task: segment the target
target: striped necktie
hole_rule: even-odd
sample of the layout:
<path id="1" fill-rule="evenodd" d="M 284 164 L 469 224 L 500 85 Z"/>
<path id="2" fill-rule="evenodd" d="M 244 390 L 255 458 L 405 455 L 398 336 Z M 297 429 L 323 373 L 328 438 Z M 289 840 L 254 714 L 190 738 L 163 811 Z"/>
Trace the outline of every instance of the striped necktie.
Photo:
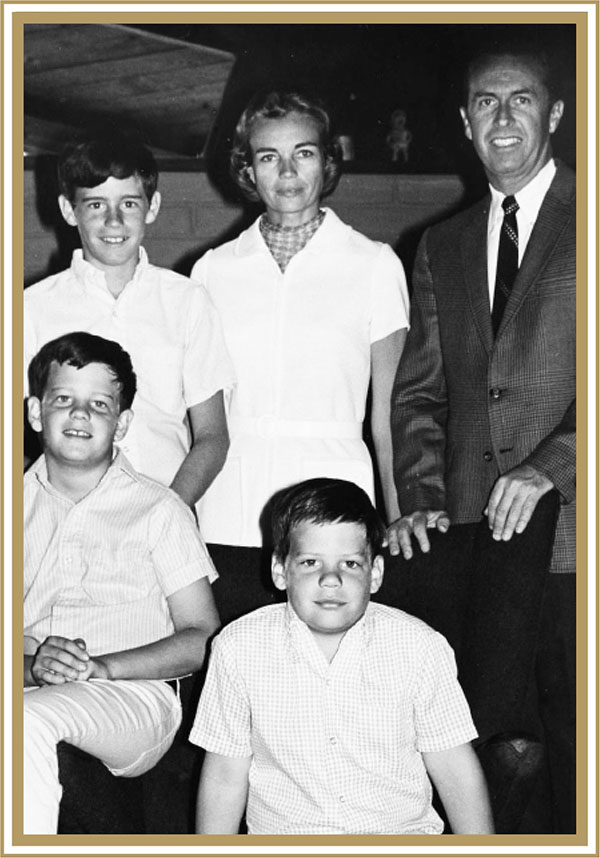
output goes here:
<path id="1" fill-rule="evenodd" d="M 492 326 L 495 337 L 498 330 L 506 304 L 511 292 L 518 269 L 518 230 L 516 216 L 519 206 L 513 195 L 505 197 L 502 203 L 504 216 L 500 235 L 496 278 L 492 312 Z"/>

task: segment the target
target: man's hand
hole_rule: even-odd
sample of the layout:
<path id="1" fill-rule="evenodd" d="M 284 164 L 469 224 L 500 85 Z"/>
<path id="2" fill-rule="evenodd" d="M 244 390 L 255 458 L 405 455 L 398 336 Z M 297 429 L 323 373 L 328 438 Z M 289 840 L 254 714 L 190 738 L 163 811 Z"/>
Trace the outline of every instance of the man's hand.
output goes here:
<path id="1" fill-rule="evenodd" d="M 552 481 L 527 464 L 516 467 L 500 477 L 494 486 L 484 513 L 487 517 L 493 538 L 498 541 L 509 541 L 514 533 L 522 533 L 527 526 L 540 498 L 554 487 Z"/>
<path id="2" fill-rule="evenodd" d="M 91 671 L 90 658 L 84 641 L 80 639 L 72 640 L 58 636 L 49 636 L 39 646 L 33 658 L 31 669 L 31 674 L 36 684 L 41 686 L 46 685 L 62 684 L 66 682 L 88 679 Z"/>
<path id="3" fill-rule="evenodd" d="M 405 559 L 411 559 L 413 555 L 411 536 L 415 537 L 421 549 L 426 554 L 431 548 L 426 529 L 436 529 L 444 534 L 450 526 L 450 520 L 447 512 L 442 510 L 424 510 L 403 516 L 390 524 L 387 531 L 387 543 L 391 555 L 398 555 L 401 551 Z"/>

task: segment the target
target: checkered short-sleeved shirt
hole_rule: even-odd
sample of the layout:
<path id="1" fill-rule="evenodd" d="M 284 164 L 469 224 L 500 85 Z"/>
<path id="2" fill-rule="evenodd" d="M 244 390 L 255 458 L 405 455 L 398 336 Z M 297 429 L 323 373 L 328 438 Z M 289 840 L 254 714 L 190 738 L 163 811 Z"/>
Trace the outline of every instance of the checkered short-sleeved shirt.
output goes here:
<path id="1" fill-rule="evenodd" d="M 477 736 L 464 695 L 457 682 L 453 653 L 443 637 L 419 620 L 393 608 L 371 602 L 363 619 L 346 633 L 332 662 L 328 664 L 309 630 L 288 605 L 270 606 L 251 613 L 225 628 L 215 641 L 207 679 L 190 736 L 191 742 L 224 756 L 252 756 L 246 820 L 251 834 L 438 834 L 443 824 L 431 804 L 432 791 L 422 758 L 422 752 L 445 750 L 470 741 Z"/>

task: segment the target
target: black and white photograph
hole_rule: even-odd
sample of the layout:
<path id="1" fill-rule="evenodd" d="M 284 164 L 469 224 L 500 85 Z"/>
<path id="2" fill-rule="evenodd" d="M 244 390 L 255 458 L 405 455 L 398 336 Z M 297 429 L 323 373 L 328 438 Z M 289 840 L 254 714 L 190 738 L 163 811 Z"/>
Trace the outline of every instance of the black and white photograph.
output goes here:
<path id="1" fill-rule="evenodd" d="M 597 292 L 594 74 L 598 39 L 594 3 L 524 14 L 518 6 L 410 10 L 393 3 L 380 14 L 340 4 L 338 14 L 305 5 L 302 16 L 278 7 L 156 9 L 19 4 L 4 38 L 5 96 L 4 224 L 5 422 L 12 430 L 4 449 L 5 541 L 4 593 L 12 627 L 12 650 L 5 654 L 4 766 L 12 797 L 4 813 L 3 854 L 156 854 L 332 854 L 487 854 L 498 847 L 516 855 L 597 854 L 595 725 L 596 553 L 595 299 Z"/>

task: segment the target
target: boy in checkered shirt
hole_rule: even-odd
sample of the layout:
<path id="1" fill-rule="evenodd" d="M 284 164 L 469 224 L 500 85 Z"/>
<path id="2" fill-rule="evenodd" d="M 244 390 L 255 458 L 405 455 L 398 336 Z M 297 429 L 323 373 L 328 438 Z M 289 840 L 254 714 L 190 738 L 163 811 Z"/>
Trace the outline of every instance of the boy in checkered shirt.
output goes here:
<path id="1" fill-rule="evenodd" d="M 190 740 L 206 750 L 198 794 L 197 831 L 202 834 L 236 834 L 245 811 L 249 834 L 440 834 L 444 825 L 432 805 L 432 781 L 438 791 L 454 834 L 492 834 L 493 826 L 484 777 L 470 742 L 476 735 L 469 709 L 457 681 L 453 653 L 443 637 L 419 620 L 396 609 L 368 601 L 381 585 L 383 573 L 381 550 L 385 529 L 366 494 L 351 482 L 320 478 L 301 483 L 275 495 L 272 520 L 274 543 L 272 575 L 276 588 L 287 591 L 287 604 L 266 606 L 230 624 L 216 640 Z"/>

